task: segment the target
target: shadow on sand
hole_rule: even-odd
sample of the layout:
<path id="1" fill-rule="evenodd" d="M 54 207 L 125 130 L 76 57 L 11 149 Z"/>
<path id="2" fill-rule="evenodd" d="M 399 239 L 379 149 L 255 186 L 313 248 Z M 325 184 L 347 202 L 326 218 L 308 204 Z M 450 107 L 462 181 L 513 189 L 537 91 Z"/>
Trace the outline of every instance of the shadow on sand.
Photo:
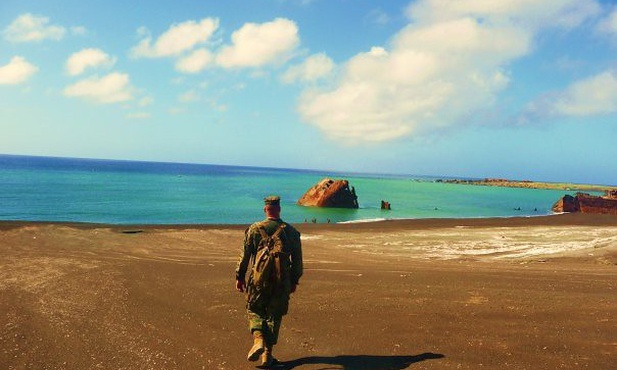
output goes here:
<path id="1" fill-rule="evenodd" d="M 443 354 L 428 353 L 408 356 L 382 356 L 360 355 L 344 355 L 329 357 L 311 356 L 313 357 L 305 357 L 290 361 L 280 362 L 270 368 L 272 369 L 283 370 L 289 370 L 304 365 L 313 364 L 332 365 L 337 367 L 324 367 L 319 369 L 358 370 L 400 370 L 408 368 L 411 365 L 425 360 L 445 358 Z"/>

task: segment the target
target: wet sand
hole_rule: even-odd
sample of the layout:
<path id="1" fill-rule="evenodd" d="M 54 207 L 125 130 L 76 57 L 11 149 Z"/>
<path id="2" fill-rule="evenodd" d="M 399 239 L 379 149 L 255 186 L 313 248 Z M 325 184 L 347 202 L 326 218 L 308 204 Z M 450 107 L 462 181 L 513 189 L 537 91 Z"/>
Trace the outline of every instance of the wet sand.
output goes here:
<path id="1" fill-rule="evenodd" d="M 617 360 L 617 216 L 563 215 L 546 217 L 491 219 L 393 221 L 337 225 L 297 224 L 303 235 L 305 273 L 281 330 L 281 341 L 274 351 L 282 369 L 611 369 Z M 245 226 L 188 225 L 168 226 L 117 226 L 84 224 L 0 222 L 0 369 L 253 369 L 256 365 L 245 360 L 250 341 L 245 316 L 243 295 L 233 290 L 233 272 Z"/>

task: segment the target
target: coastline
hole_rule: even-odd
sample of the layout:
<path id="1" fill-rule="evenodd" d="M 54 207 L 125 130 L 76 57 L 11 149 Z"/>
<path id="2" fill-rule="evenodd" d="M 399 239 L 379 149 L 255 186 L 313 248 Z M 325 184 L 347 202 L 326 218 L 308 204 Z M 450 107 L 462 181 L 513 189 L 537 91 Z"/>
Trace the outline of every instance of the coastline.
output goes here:
<path id="1" fill-rule="evenodd" d="M 433 218 L 395 219 L 382 219 L 351 221 L 336 223 L 314 223 L 306 222 L 293 224 L 300 228 L 312 229 L 331 228 L 371 228 L 376 227 L 389 229 L 403 227 L 415 227 L 426 228 L 449 227 L 460 225 L 471 226 L 498 226 L 507 225 L 511 226 L 552 225 L 579 225 L 602 226 L 617 226 L 617 217 L 611 215 L 599 214 L 567 213 L 555 213 L 546 215 L 502 217 Z M 12 220 L 0 220 L 0 230 L 33 225 L 56 225 L 74 227 L 80 229 L 107 228 L 120 230 L 125 229 L 204 229 L 202 230 L 224 228 L 244 230 L 250 224 L 205 224 L 201 223 L 189 224 L 153 224 L 133 223 L 119 224 L 61 221 L 34 221 Z"/>
<path id="2" fill-rule="evenodd" d="M 484 186 L 507 187 L 518 188 L 571 191 L 584 192 L 586 191 L 597 192 L 617 191 L 617 186 L 604 185 L 586 184 L 563 183 L 543 182 L 539 182 L 527 180 L 513 180 L 505 179 L 485 178 L 487 179 L 476 180 L 456 179 L 436 180 L 439 182 L 454 184 L 458 184 Z"/>
<path id="3" fill-rule="evenodd" d="M 550 216 L 483 219 L 433 219 L 397 220 L 350 224 L 295 224 L 302 233 L 305 272 L 283 325 L 275 356 L 283 362 L 277 369 L 462 369 L 493 368 L 546 369 L 611 368 L 617 351 L 615 317 L 617 302 L 615 275 L 617 267 L 617 216 L 567 214 Z M 245 320 L 244 297 L 233 290 L 233 271 L 246 225 L 121 225 L 4 221 L 0 223 L 0 364 L 5 368 L 230 369 L 255 369 L 245 358 L 250 342 Z M 547 244 L 564 248 L 557 253 L 524 246 Z M 474 248 L 472 253 L 462 253 L 457 247 Z"/>

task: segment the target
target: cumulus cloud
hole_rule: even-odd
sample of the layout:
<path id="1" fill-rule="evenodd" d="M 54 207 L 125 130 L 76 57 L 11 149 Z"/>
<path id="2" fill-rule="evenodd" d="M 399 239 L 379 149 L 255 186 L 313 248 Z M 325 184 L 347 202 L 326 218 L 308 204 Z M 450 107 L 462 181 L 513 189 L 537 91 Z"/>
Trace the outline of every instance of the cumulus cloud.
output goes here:
<path id="1" fill-rule="evenodd" d="M 526 117 L 541 116 L 592 116 L 596 115 L 609 114 L 617 112 L 617 75 L 615 71 L 609 70 L 576 82 L 575 82 L 562 91 L 552 93 L 545 96 L 530 104 L 526 113 Z"/>
<path id="2" fill-rule="evenodd" d="M 93 77 L 79 81 L 65 88 L 64 92 L 65 96 L 81 98 L 95 102 L 105 104 L 123 102 L 133 99 L 132 92 L 133 89 L 129 81 L 129 75 L 115 72 L 102 77 Z"/>
<path id="3" fill-rule="evenodd" d="M 515 24 L 521 27 L 527 27 L 536 28 L 540 26 L 574 27 L 591 17 L 600 13 L 602 8 L 595 0 L 544 0 L 540 2 L 533 0 L 505 0 L 501 1 L 479 0 L 461 0 L 457 1 L 443 0 L 421 0 L 410 4 L 406 10 L 407 17 L 417 23 L 433 23 L 463 17 L 471 17 L 484 20 L 491 23 L 500 24 Z"/>
<path id="4" fill-rule="evenodd" d="M 542 27 L 557 25 L 567 27 L 575 26 L 597 11 L 593 1 L 551 0 L 540 2 L 529 0 L 505 0 L 499 1 L 465 0 L 453 1 L 439 0 L 422 0 L 412 3 L 406 12 L 411 22 L 393 37 L 388 46 L 377 46 L 366 52 L 356 55 L 341 65 L 339 78 L 333 86 L 306 89 L 300 99 L 298 109 L 304 120 L 320 129 L 330 138 L 354 144 L 366 142 L 380 142 L 426 132 L 460 123 L 473 113 L 491 107 L 500 92 L 508 85 L 511 78 L 507 68 L 511 62 L 530 53 L 534 36 Z"/>
<path id="5" fill-rule="evenodd" d="M 607 15 L 599 24 L 597 28 L 601 33 L 607 34 L 611 36 L 617 36 L 617 9 L 615 9 Z"/>
<path id="6" fill-rule="evenodd" d="M 178 56 L 193 49 L 198 45 L 206 43 L 212 36 L 219 26 L 219 20 L 214 18 L 205 18 L 199 21 L 192 20 L 173 25 L 153 42 L 151 36 L 147 35 L 132 50 L 133 57 L 145 57 L 154 58 Z M 142 29 L 140 33 L 145 34 L 146 32 Z"/>
<path id="7" fill-rule="evenodd" d="M 175 67 L 177 71 L 185 73 L 197 73 L 203 70 L 213 62 L 214 57 L 211 52 L 205 49 L 198 49 L 193 52 L 189 55 L 185 57 L 178 60 Z"/>
<path id="8" fill-rule="evenodd" d="M 59 40 L 63 38 L 66 32 L 66 28 L 55 25 L 49 25 L 49 18 L 26 13 L 17 18 L 5 29 L 3 33 L 6 39 L 11 42 L 26 42 L 41 41 L 46 39 Z"/>
<path id="9" fill-rule="evenodd" d="M 301 64 L 290 67 L 281 77 L 284 83 L 293 83 L 298 81 L 303 82 L 309 82 L 318 80 L 327 76 L 332 72 L 335 66 L 334 62 L 324 53 L 318 53 L 310 56 Z"/>
<path id="10" fill-rule="evenodd" d="M 232 44 L 222 48 L 216 58 L 216 62 L 221 66 L 226 68 L 243 67 L 260 67 L 268 64 L 279 63 L 288 59 L 299 43 L 298 28 L 296 24 L 289 19 L 278 18 L 273 21 L 260 24 L 248 23 L 232 34 Z"/>
<path id="11" fill-rule="evenodd" d="M 0 85 L 13 85 L 22 83 L 26 81 L 34 74 L 38 71 L 38 67 L 30 63 L 24 58 L 19 56 L 14 56 L 7 65 L 0 66 Z"/>
<path id="12" fill-rule="evenodd" d="M 89 49 L 84 49 L 71 55 L 68 59 L 66 64 L 66 68 L 69 75 L 75 76 L 81 74 L 88 68 L 105 67 L 110 68 L 116 63 L 116 59 L 111 57 L 100 49 L 88 48 Z"/>

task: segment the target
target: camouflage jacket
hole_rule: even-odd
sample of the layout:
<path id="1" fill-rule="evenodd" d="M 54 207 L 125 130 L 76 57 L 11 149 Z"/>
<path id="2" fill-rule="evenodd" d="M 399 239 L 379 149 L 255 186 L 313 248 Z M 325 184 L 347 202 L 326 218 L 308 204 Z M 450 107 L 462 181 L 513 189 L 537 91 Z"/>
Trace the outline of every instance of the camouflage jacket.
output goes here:
<path id="1" fill-rule="evenodd" d="M 235 272 L 236 280 L 246 280 L 246 276 L 247 270 L 250 270 L 249 265 L 253 263 L 261 237 L 258 228 L 263 226 L 268 235 L 272 235 L 275 231 L 283 222 L 281 219 L 271 220 L 273 219 L 267 219 L 253 224 L 245 231 L 244 241 L 239 260 Z M 299 280 L 303 273 L 303 266 L 300 234 L 294 227 L 285 222 L 286 226 L 284 230 L 285 236 L 285 248 L 288 252 L 290 256 L 290 279 L 292 284 L 298 284 Z"/>

